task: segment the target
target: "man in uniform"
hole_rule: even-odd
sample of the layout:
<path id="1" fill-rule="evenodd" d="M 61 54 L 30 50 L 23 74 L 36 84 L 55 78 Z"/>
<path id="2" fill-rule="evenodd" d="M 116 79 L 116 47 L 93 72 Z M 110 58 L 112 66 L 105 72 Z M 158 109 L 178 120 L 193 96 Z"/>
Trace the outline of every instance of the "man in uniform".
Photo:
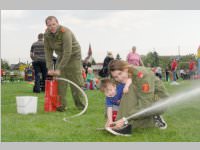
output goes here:
<path id="1" fill-rule="evenodd" d="M 46 90 L 44 89 L 45 85 L 45 82 L 47 71 L 45 59 L 44 46 L 43 35 L 41 32 L 38 36 L 38 41 L 32 44 L 30 54 L 30 56 L 32 60 L 32 64 L 34 69 L 35 75 L 35 84 L 33 90 L 33 92 L 38 93 L 40 93 L 41 89 L 42 91 Z M 42 74 L 42 82 L 40 79 L 40 73 L 39 75 L 40 71 Z"/>
<path id="2" fill-rule="evenodd" d="M 66 27 L 59 25 L 57 18 L 53 16 L 48 16 L 50 17 L 47 17 L 45 22 L 46 22 L 47 29 L 45 33 L 45 41 L 44 39 L 45 47 L 45 52 L 47 67 L 49 71 L 48 72 L 49 75 L 58 75 L 63 78 L 66 78 L 74 82 L 81 87 L 82 87 L 84 86 L 84 82 L 82 76 L 81 70 L 82 66 L 81 57 L 81 49 L 79 44 L 71 30 Z M 67 83 L 63 81 L 58 81 L 58 92 L 61 99 L 61 106 L 56 109 L 61 112 L 65 111 L 65 108 L 67 105 L 66 93 L 67 89 Z M 71 85 L 72 96 L 76 106 L 79 109 L 84 109 L 84 106 L 83 97 L 80 91 L 75 87 Z M 58 57 L 57 58 L 55 70 L 53 70 L 53 64 L 52 59 L 54 50 Z"/>

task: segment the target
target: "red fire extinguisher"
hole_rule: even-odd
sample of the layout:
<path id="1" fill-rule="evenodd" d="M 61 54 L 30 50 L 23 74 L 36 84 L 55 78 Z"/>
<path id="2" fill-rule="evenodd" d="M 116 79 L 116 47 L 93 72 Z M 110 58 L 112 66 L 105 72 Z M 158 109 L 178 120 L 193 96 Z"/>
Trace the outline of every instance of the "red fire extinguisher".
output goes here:
<path id="1" fill-rule="evenodd" d="M 47 76 L 46 80 L 45 81 L 45 99 L 44 108 L 45 112 L 55 112 L 57 107 L 61 106 L 60 97 L 58 94 L 58 82 L 57 80 L 52 77 L 54 76 Z M 57 58 L 53 57 L 53 70 L 55 70 L 56 59 Z"/>
<path id="2" fill-rule="evenodd" d="M 58 81 L 52 78 L 48 78 L 45 82 L 45 99 L 44 108 L 45 112 L 55 112 L 57 107 L 61 106 L 60 97 L 58 94 Z"/>

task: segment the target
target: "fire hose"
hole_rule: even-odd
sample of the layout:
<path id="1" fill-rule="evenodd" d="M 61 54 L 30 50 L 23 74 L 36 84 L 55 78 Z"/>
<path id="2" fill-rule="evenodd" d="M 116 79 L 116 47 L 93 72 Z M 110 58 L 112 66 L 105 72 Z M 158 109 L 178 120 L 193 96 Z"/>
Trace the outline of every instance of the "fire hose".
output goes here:
<path id="1" fill-rule="evenodd" d="M 70 80 L 64 78 L 56 77 L 55 79 L 67 82 L 70 84 L 72 84 L 74 86 L 81 92 L 85 99 L 85 103 L 86 101 L 84 109 L 79 113 L 75 115 L 65 118 L 62 119 L 65 121 L 65 122 L 72 118 L 74 118 L 80 116 L 85 113 L 88 107 L 88 98 L 84 91 L 82 91 L 84 90 L 80 88 L 77 84 Z"/>
<path id="2" fill-rule="evenodd" d="M 130 120 L 140 118 L 138 117 L 145 116 L 145 114 L 151 114 L 152 112 L 164 109 L 172 105 L 174 106 L 177 103 L 181 103 L 189 101 L 194 97 L 196 97 L 200 95 L 200 88 L 199 86 L 197 87 L 192 87 L 194 88 L 186 92 L 177 94 L 168 98 L 162 100 L 158 102 L 153 104 L 152 106 L 148 107 L 137 112 L 126 117 L 123 117 L 124 124 L 121 128 L 121 129 L 125 127 L 127 127 L 126 126 Z M 117 133 L 113 131 L 110 127 L 106 127 L 108 128 L 97 128 L 97 130 L 105 130 L 105 129 L 110 132 L 116 135 L 118 135 Z M 116 126 L 116 123 L 114 123 L 110 126 L 112 127 Z"/>

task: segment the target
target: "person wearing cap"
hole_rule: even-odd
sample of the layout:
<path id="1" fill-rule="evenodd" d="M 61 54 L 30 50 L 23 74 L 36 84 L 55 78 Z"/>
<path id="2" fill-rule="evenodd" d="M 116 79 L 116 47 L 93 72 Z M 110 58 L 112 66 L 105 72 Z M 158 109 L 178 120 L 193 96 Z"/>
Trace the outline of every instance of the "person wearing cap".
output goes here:
<path id="1" fill-rule="evenodd" d="M 56 75 L 60 77 L 68 79 L 72 81 L 81 87 L 84 87 L 84 81 L 82 76 L 81 67 L 82 69 L 81 53 L 81 49 L 80 45 L 72 31 L 68 28 L 61 25 L 59 23 L 56 17 L 54 16 L 50 16 L 46 18 L 45 22 L 47 27 L 46 31 L 44 35 L 44 42 L 46 61 L 49 75 Z M 67 87 L 68 83 L 59 80 L 58 83 L 58 91 L 61 101 L 61 107 L 60 105 L 56 110 L 62 112 L 66 110 L 67 104 L 66 94 L 67 92 Z M 82 110 L 85 106 L 84 102 L 84 98 L 80 91 L 75 87 L 72 85 L 70 85 L 71 90 L 73 99 L 75 104 L 78 109 Z M 54 51 L 57 55 L 57 59 L 55 67 L 55 70 L 53 70 L 53 63 L 52 61 L 53 53 Z"/>
<path id="2" fill-rule="evenodd" d="M 132 65 L 135 66 L 144 66 L 143 62 L 139 54 L 136 53 L 136 46 L 133 46 L 132 48 L 132 52 L 130 52 L 127 56 L 127 62 Z"/>
<path id="3" fill-rule="evenodd" d="M 45 81 L 47 73 L 47 71 L 45 59 L 44 44 L 43 37 L 44 37 L 43 33 L 39 33 L 41 34 L 38 34 L 38 41 L 34 42 L 31 47 L 30 54 L 30 56 L 32 60 L 32 64 L 34 69 L 35 81 L 33 91 L 35 93 L 40 93 L 40 92 L 45 90 Z M 42 75 L 42 82 L 40 79 L 40 71 Z"/>

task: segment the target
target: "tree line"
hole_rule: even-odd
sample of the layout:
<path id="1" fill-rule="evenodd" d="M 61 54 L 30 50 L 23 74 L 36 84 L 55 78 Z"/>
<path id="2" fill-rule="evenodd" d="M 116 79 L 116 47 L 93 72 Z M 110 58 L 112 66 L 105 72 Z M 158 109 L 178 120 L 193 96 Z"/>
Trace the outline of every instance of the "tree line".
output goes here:
<path id="1" fill-rule="evenodd" d="M 162 68 L 166 68 L 167 66 L 170 67 L 171 62 L 173 58 L 175 58 L 177 59 L 179 64 L 179 68 L 187 69 L 188 67 L 188 63 L 192 57 L 193 60 L 195 60 L 195 56 L 196 55 L 192 54 L 181 56 L 159 56 L 159 54 L 155 51 L 147 53 L 147 55 L 142 55 L 141 57 L 143 62 L 145 66 L 148 66 L 148 64 L 152 65 L 149 67 L 155 67 L 160 66 Z M 1 69 L 6 70 L 10 70 L 10 66 L 8 61 L 7 60 L 1 59 Z M 117 53 L 116 59 L 121 59 L 120 55 L 118 54 Z M 94 64 L 96 64 L 95 60 L 93 63 Z"/>

